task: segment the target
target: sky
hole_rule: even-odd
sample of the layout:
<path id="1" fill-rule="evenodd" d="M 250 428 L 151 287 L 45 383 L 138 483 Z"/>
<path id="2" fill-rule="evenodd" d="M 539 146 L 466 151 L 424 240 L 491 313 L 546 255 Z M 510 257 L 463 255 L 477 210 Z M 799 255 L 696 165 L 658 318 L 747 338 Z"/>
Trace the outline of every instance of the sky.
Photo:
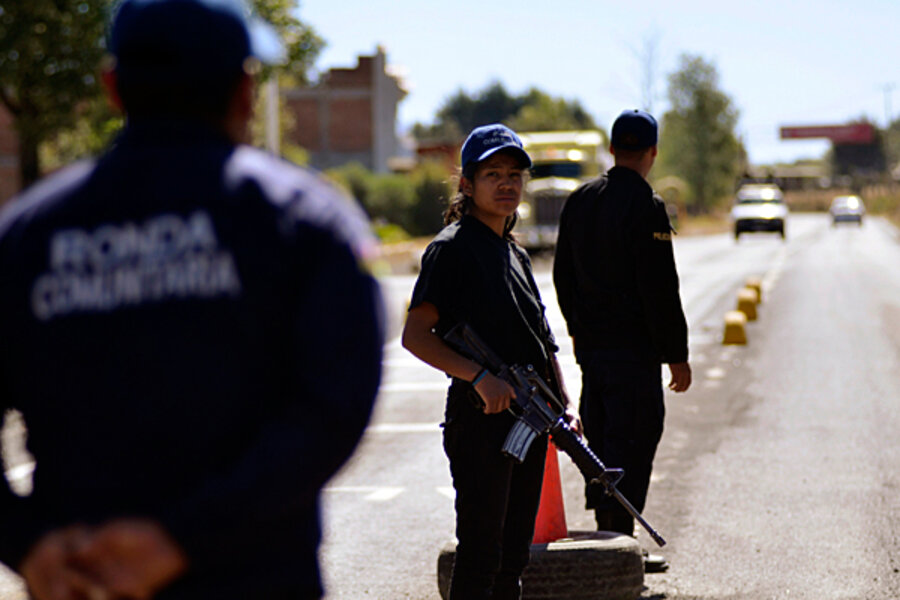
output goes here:
<path id="1" fill-rule="evenodd" d="M 299 0 L 299 17 L 314 28 L 327 44 L 315 65 L 321 73 L 333 67 L 354 67 L 358 55 L 372 55 L 379 44 L 385 48 L 389 66 L 402 73 L 409 93 L 398 108 L 401 132 L 416 122 L 430 123 L 445 100 L 461 89 L 472 95 L 497 80 L 512 94 L 520 94 L 535 86 L 550 95 L 578 101 L 607 131 L 621 110 L 643 106 L 642 79 L 655 72 L 651 110 L 660 117 L 667 108 L 667 76 L 677 70 L 682 54 L 698 56 L 717 67 L 720 89 L 729 96 L 739 115 L 737 130 L 754 165 L 820 157 L 830 146 L 825 140 L 779 140 L 780 125 L 837 125 L 865 117 L 880 126 L 900 115 L 900 0 L 769 0 L 734 2 L 727 0 L 645 0 L 638 2 L 595 0 L 522 0 L 518 2 L 406 0 Z"/>

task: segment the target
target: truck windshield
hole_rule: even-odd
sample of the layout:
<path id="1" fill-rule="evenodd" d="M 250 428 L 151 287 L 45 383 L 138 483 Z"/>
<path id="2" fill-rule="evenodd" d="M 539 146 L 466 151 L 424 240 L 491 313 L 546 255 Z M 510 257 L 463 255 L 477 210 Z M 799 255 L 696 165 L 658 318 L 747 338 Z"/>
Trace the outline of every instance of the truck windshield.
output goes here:
<path id="1" fill-rule="evenodd" d="M 563 162 L 543 163 L 533 164 L 531 171 L 531 178 L 535 179 L 551 177 L 570 178 L 580 178 L 582 174 L 582 167 L 580 163 L 565 161 Z"/>
<path id="2" fill-rule="evenodd" d="M 747 197 L 739 198 L 737 202 L 739 204 L 749 204 L 772 203 L 780 203 L 781 199 L 777 198 Z"/>

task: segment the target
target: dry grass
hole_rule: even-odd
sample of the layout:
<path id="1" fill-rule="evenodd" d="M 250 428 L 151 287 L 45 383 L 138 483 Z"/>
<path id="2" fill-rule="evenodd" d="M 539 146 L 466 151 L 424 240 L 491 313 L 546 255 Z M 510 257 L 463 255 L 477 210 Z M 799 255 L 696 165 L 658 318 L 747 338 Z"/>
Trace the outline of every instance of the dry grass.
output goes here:
<path id="1" fill-rule="evenodd" d="M 731 229 L 731 224 L 726 213 L 715 213 L 714 214 L 679 217 L 678 222 L 673 224 L 679 235 L 702 235 L 729 232 Z"/>
<path id="2" fill-rule="evenodd" d="M 863 189 L 862 196 L 868 212 L 874 214 L 880 214 L 884 215 L 892 221 L 896 225 L 900 226 L 900 185 L 896 184 L 889 185 L 880 185 L 870 186 Z"/>

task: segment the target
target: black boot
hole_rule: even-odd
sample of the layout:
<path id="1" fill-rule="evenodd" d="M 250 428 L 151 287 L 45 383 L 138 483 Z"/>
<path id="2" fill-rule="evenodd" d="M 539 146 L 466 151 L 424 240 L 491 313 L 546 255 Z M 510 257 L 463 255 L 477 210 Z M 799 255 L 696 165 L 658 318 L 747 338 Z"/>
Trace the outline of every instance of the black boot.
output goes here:
<path id="1" fill-rule="evenodd" d="M 608 531 L 621 533 L 634 537 L 634 520 L 627 512 L 597 508 L 595 511 L 595 517 L 598 531 Z"/>
<path id="2" fill-rule="evenodd" d="M 595 518 L 597 525 L 597 531 L 613 531 L 613 516 L 611 511 L 602 509 L 595 509 Z"/>

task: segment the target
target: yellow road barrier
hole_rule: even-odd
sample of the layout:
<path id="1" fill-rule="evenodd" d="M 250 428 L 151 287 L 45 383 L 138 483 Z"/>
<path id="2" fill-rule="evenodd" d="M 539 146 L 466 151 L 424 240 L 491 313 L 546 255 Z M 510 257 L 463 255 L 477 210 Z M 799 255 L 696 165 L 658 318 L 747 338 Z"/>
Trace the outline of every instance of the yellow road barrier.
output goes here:
<path id="1" fill-rule="evenodd" d="M 756 308 L 757 304 L 758 296 L 757 292 L 753 289 L 749 288 L 743 288 L 738 292 L 737 301 L 737 310 L 744 313 L 748 321 L 753 321 L 757 319 L 757 312 Z"/>
<path id="2" fill-rule="evenodd" d="M 745 313 L 739 310 L 730 311 L 725 314 L 725 324 L 722 344 L 728 345 L 743 345 L 747 343 L 746 328 L 747 317 Z"/>
<path id="3" fill-rule="evenodd" d="M 757 294 L 757 304 L 762 303 L 762 282 L 760 278 L 756 277 L 752 277 L 747 279 L 745 283 L 745 287 L 750 288 L 755 290 Z"/>

